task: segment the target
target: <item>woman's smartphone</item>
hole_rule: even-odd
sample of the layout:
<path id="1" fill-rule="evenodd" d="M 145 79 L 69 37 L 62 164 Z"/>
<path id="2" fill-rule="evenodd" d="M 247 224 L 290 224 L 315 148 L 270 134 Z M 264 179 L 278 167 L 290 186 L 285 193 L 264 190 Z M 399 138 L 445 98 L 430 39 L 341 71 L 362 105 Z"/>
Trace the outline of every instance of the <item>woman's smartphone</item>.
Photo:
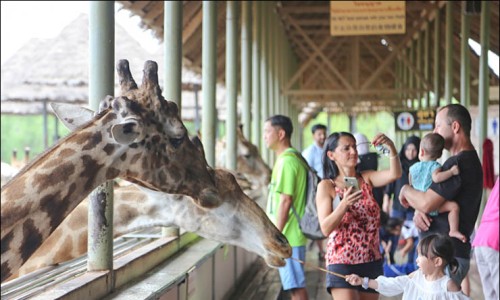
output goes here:
<path id="1" fill-rule="evenodd" d="M 356 177 L 344 177 L 344 183 L 346 188 L 353 187 L 353 191 L 355 191 L 359 190 L 358 181 Z"/>

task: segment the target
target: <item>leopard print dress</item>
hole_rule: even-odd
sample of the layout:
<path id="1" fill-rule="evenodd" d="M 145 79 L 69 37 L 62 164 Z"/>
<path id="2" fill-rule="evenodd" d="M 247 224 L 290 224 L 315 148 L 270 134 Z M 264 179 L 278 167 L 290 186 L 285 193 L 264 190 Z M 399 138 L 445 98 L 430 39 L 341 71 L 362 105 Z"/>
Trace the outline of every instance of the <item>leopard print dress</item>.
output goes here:
<path id="1" fill-rule="evenodd" d="M 327 245 L 326 262 L 327 265 L 334 264 L 357 264 L 371 262 L 381 259 L 379 244 L 380 209 L 373 195 L 371 186 L 360 175 L 361 181 L 362 197 L 359 201 L 352 205 L 344 215 L 339 225 L 329 236 Z M 343 197 L 343 190 L 335 187 L 336 193 Z"/>

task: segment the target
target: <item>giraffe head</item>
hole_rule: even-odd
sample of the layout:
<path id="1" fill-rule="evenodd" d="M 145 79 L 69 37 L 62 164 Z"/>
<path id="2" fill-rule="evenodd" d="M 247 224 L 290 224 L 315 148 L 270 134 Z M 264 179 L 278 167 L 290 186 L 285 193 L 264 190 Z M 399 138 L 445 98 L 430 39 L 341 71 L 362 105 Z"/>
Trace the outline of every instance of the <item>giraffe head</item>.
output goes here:
<path id="1" fill-rule="evenodd" d="M 172 195 L 141 188 L 141 193 L 135 193 L 132 202 L 141 199 L 141 208 L 150 210 L 146 216 L 139 216 L 133 220 L 128 220 L 127 225 L 129 230 L 159 225 L 163 226 L 174 225 L 181 227 L 188 231 L 196 233 L 205 238 L 241 247 L 257 254 L 264 258 L 267 264 L 272 267 L 280 267 L 285 265 L 285 258 L 291 257 L 291 248 L 286 238 L 269 219 L 262 208 L 242 191 L 233 174 L 226 169 L 215 169 L 211 171 L 214 175 L 216 184 L 222 204 L 213 208 L 206 208 L 198 206 L 190 197 L 179 195 Z M 168 202 L 168 207 L 162 208 Z M 129 203 L 128 207 L 134 207 Z"/>
<path id="2" fill-rule="evenodd" d="M 127 161 L 128 167 L 120 171 L 116 170 L 105 179 L 111 179 L 117 176 L 151 189 L 168 193 L 186 194 L 192 197 L 202 206 L 216 206 L 218 202 L 218 197 L 211 174 L 207 170 L 208 166 L 205 159 L 189 139 L 187 135 L 187 131 L 179 116 L 177 105 L 173 102 L 166 101 L 161 94 L 158 82 L 158 68 L 156 62 L 146 61 L 144 68 L 144 75 L 142 85 L 138 87 L 131 74 L 127 60 L 120 60 L 117 65 L 122 95 L 115 98 L 108 96 L 101 101 L 98 115 L 106 115 L 100 118 L 105 122 L 114 122 L 108 133 L 108 138 L 112 141 L 103 147 L 106 154 L 112 154 L 118 147 L 125 146 L 129 148 L 127 152 L 113 159 Z M 84 108 L 60 104 L 53 106 L 55 113 L 69 129 L 76 129 L 95 121 L 94 112 Z"/>
<path id="3" fill-rule="evenodd" d="M 258 187 L 267 187 L 270 181 L 271 175 L 271 170 L 267 164 L 265 163 L 260 154 L 258 148 L 244 137 L 241 127 L 238 127 L 237 132 L 237 163 L 238 171 L 245 174 L 246 176 L 250 177 L 252 181 L 257 183 Z"/>

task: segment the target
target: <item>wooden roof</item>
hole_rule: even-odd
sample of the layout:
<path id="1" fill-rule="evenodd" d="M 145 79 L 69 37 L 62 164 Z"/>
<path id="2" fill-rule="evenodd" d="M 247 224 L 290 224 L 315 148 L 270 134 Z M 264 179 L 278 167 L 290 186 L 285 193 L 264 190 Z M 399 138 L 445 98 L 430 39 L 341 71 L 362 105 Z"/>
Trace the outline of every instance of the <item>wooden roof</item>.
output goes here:
<path id="1" fill-rule="evenodd" d="M 444 94 L 445 47 L 446 5 L 453 5 L 453 95 L 460 100 L 460 58 L 461 18 L 465 1 L 406 1 L 406 34 L 379 36 L 378 35 L 335 37 L 330 36 L 330 1 L 276 1 L 271 3 L 273 14 L 277 14 L 293 50 L 298 59 L 298 66 L 304 70 L 298 77 L 299 88 L 294 90 L 282 85 L 281 92 L 288 94 L 293 104 L 312 113 L 322 110 L 341 111 L 363 111 L 392 110 L 402 106 L 402 94 L 414 94 L 425 89 L 425 85 L 420 88 L 397 87 L 401 80 L 395 70 L 395 62 L 399 60 L 406 65 L 417 78 L 423 78 L 423 70 L 419 67 L 424 64 L 410 63 L 409 59 L 399 56 L 419 36 L 423 36 L 424 29 L 429 26 L 430 46 L 429 78 L 425 81 L 432 92 L 434 81 L 432 67 L 435 63 L 440 63 L 440 91 Z M 202 29 L 202 1 L 183 1 L 183 55 L 185 66 L 201 73 Z M 141 17 L 143 28 L 152 30 L 157 39 L 163 40 L 163 2 L 151 1 L 117 1 L 133 14 Z M 222 0 L 218 4 L 217 43 L 218 62 L 217 60 L 218 81 L 223 83 L 225 75 L 225 31 L 226 5 Z M 498 29 L 499 1 L 491 1 L 490 50 L 499 55 Z M 478 103 L 479 58 L 472 48 L 470 52 L 471 96 L 472 105 Z M 433 54 L 434 29 L 433 20 L 439 10 L 441 34 L 440 54 L 437 60 Z M 470 14 L 470 37 L 480 43 L 480 14 Z M 499 77 L 490 71 L 490 85 L 498 86 Z M 384 38 L 388 45 L 380 43 Z"/>

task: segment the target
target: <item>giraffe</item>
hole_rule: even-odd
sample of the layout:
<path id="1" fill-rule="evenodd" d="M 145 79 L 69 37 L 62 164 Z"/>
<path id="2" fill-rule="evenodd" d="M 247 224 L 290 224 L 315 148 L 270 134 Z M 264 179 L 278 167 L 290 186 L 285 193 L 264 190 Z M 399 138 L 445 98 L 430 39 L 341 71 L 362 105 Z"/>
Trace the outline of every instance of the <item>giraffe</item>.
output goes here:
<path id="1" fill-rule="evenodd" d="M 47 239 L 42 245 L 23 265 L 19 270 L 19 276 L 32 272 L 45 266 L 54 265 L 83 255 L 87 250 L 87 211 L 88 203 L 86 199 L 79 204 Z M 169 208 L 173 198 L 182 197 L 164 194 L 165 200 L 158 202 L 148 198 L 146 192 L 141 190 L 137 187 L 130 187 L 130 182 L 122 181 L 120 186 L 114 190 L 114 237 L 118 236 L 132 230 L 139 221 L 145 224 L 167 224 L 172 217 L 169 211 L 163 212 Z M 264 198 L 260 194 L 254 195 L 253 191 L 260 192 L 260 185 L 270 174 L 270 170 L 261 158 L 256 146 L 245 139 L 239 127 L 238 132 L 238 142 L 237 171 L 232 173 L 238 184 L 252 200 Z M 203 235 L 203 231 L 197 231 L 198 234 L 210 239 L 214 239 L 208 234 Z M 202 148 L 201 141 L 195 137 L 195 145 Z M 225 147 L 220 147 L 217 152 L 222 155 L 226 151 Z M 193 205 L 189 199 L 182 199 L 188 207 Z M 190 220 L 195 217 L 187 215 L 185 220 Z M 202 218 L 209 218 L 213 216 L 208 213 Z M 179 223 L 172 222 L 172 224 L 181 227 Z M 220 240 L 218 241 L 231 243 L 232 241 Z M 9 280 L 17 276 L 15 273 Z M 225 172 L 220 169 L 216 172 Z M 238 198 L 244 196 L 237 194 Z M 256 202 L 262 207 L 262 203 Z"/>
<path id="2" fill-rule="evenodd" d="M 187 137 L 187 131 L 179 117 L 177 105 L 164 99 L 159 88 L 156 62 L 146 60 L 142 85 L 139 89 L 132 77 L 127 60 L 120 60 L 117 65 L 122 95 L 116 98 L 107 97 L 100 102 L 100 112 L 74 131 L 38 156 L 25 167 L 1 189 L 1 278 L 2 282 L 18 269 L 77 205 L 87 195 L 100 184 L 108 180 L 120 177 L 155 191 L 189 195 L 201 207 L 212 208 L 220 204 L 213 176 L 209 171 L 205 158 Z M 74 123 L 88 113 L 81 111 L 65 119 L 67 124 Z"/>
<path id="3" fill-rule="evenodd" d="M 270 181 L 271 174 L 271 170 L 267 164 L 263 160 L 259 153 L 258 148 L 244 137 L 241 126 L 238 126 L 236 131 L 237 135 L 236 143 L 237 142 L 237 171 L 246 175 L 252 183 L 252 188 L 257 189 L 266 188 Z M 216 156 L 216 167 L 223 167 L 225 163 L 226 144 L 224 140 L 218 140 L 216 146 L 216 151 L 219 155 Z"/>
<path id="4" fill-rule="evenodd" d="M 238 246 L 262 256 L 270 267 L 279 267 L 284 265 L 283 257 L 289 257 L 291 253 L 288 244 L 281 234 L 267 217 L 261 207 L 243 192 L 235 178 L 228 170 L 220 169 L 214 169 L 215 181 L 223 204 L 213 209 L 206 209 L 198 207 L 190 197 L 181 195 L 174 195 L 153 191 L 133 185 L 129 185 L 115 190 L 114 201 L 114 237 L 139 229 L 156 226 L 177 226 L 206 238 Z M 52 265 L 81 256 L 87 252 L 87 201 L 83 201 L 63 222 L 23 266 L 19 269 L 19 275 L 29 273 L 45 266 Z"/>

